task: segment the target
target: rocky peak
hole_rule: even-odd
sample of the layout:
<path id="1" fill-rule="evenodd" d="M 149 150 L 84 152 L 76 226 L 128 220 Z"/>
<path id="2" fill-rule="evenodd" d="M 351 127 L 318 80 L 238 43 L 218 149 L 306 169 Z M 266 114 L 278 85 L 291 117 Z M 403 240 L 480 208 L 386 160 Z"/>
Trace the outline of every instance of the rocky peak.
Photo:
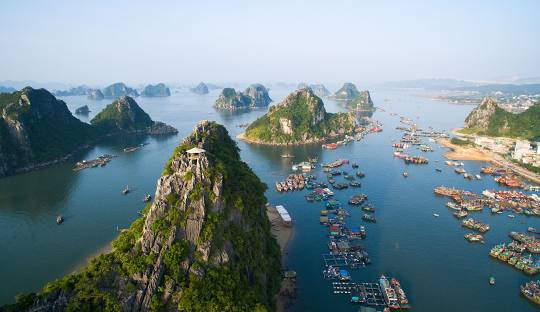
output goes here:
<path id="1" fill-rule="evenodd" d="M 323 101 L 317 96 L 311 88 L 307 87 L 307 88 L 297 90 L 288 95 L 281 103 L 275 106 L 271 107 L 271 112 L 286 107 L 301 105 L 306 105 L 309 113 L 311 117 L 310 124 L 315 125 L 323 121 L 326 115 L 326 112 Z"/>
<path id="2" fill-rule="evenodd" d="M 261 107 L 268 106 L 271 101 L 272 101 L 268 94 L 268 90 L 261 84 L 253 84 L 246 89 L 244 93 L 247 96 L 251 98 L 251 102 L 250 106 Z"/>
<path id="3" fill-rule="evenodd" d="M 103 93 L 104 97 L 109 98 L 116 98 L 122 96 L 128 96 L 135 97 L 139 96 L 137 90 L 131 88 L 126 86 L 124 83 L 120 82 L 119 83 L 115 83 L 103 89 Z"/>
<path id="4" fill-rule="evenodd" d="M 470 128 L 475 128 L 481 131 L 486 131 L 488 128 L 491 116 L 499 109 L 495 99 L 491 97 L 484 97 L 480 105 L 479 105 L 474 109 L 471 112 L 465 119 L 465 127 Z"/>
<path id="5" fill-rule="evenodd" d="M 209 91 L 208 87 L 205 83 L 201 82 L 195 87 L 190 89 L 193 92 L 197 94 L 207 94 Z"/>
<path id="6" fill-rule="evenodd" d="M 335 93 L 333 97 L 336 99 L 341 100 L 352 100 L 359 96 L 359 92 L 356 86 L 352 83 L 344 83 L 344 85 L 337 91 Z"/>

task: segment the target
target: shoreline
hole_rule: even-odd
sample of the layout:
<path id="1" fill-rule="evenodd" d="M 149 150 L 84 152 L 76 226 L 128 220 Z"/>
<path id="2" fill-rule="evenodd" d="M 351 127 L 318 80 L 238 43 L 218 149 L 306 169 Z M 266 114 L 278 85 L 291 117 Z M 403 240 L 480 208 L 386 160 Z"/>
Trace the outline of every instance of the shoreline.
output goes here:
<path id="1" fill-rule="evenodd" d="M 280 247 L 281 254 L 281 258 L 282 268 L 285 263 L 287 258 L 287 252 L 290 246 L 290 243 L 294 233 L 293 227 L 284 225 L 281 221 L 278 213 L 275 207 L 268 205 L 266 208 L 266 213 L 269 220 L 271 224 L 271 233 L 276 239 Z M 276 311 L 281 312 L 285 311 L 286 306 L 288 306 L 293 299 L 289 298 L 285 296 L 281 295 L 281 290 L 284 286 L 284 279 L 281 285 L 280 292 L 276 296 Z"/>
<path id="2" fill-rule="evenodd" d="M 540 175 L 530 171 L 506 159 L 502 156 L 494 152 L 482 150 L 476 147 L 470 146 L 459 146 L 451 143 L 449 139 L 438 139 L 437 143 L 452 150 L 445 153 L 444 157 L 450 160 L 462 160 L 485 161 L 497 166 L 509 168 L 517 175 L 530 181 L 537 184 L 540 184 Z M 454 129 L 452 133 L 456 133 Z"/>
<path id="3" fill-rule="evenodd" d="M 332 139 L 336 138 L 343 137 L 346 135 L 353 135 L 354 133 L 355 132 L 350 133 L 338 134 L 339 135 L 330 136 L 326 138 L 323 138 L 315 140 L 298 142 L 284 143 L 270 143 L 257 140 L 250 139 L 245 136 L 245 132 L 243 132 L 237 135 L 236 134 L 236 139 L 243 141 L 249 144 L 253 144 L 271 146 L 296 146 L 313 144 L 317 144 L 324 143 Z"/>

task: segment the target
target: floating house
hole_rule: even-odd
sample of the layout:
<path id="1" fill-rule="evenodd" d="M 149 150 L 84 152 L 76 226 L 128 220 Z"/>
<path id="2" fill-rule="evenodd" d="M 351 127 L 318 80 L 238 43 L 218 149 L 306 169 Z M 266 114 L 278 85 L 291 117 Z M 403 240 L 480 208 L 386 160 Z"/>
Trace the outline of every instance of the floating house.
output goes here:
<path id="1" fill-rule="evenodd" d="M 276 208 L 277 211 L 282 221 L 285 225 L 290 226 L 292 225 L 292 220 L 288 212 L 285 208 L 285 207 L 281 205 L 277 205 Z"/>

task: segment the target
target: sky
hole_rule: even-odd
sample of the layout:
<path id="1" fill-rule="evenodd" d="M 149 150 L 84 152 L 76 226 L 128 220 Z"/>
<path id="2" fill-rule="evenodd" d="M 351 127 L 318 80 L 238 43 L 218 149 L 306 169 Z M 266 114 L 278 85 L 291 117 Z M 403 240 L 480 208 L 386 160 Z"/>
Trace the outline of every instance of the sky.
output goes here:
<path id="1" fill-rule="evenodd" d="M 1 0 L 0 5 L 0 80 L 27 80 L 97 85 L 120 81 L 133 84 L 163 82 L 173 83 L 216 82 L 296 82 L 300 81 L 338 83 L 346 81 L 359 82 L 376 82 L 428 78 L 451 78 L 481 81 L 502 80 L 518 77 L 540 77 L 540 1 L 383 1 L 341 0 L 329 1 L 253 1 L 53 1 Z"/>

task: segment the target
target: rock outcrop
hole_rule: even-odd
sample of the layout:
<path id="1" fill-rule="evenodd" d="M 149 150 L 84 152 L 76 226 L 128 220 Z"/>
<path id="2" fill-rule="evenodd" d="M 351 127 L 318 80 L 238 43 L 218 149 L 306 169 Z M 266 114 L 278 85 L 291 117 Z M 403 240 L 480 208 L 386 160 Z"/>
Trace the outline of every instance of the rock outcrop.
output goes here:
<path id="1" fill-rule="evenodd" d="M 359 91 L 356 86 L 352 83 L 344 83 L 344 84 L 339 90 L 335 92 L 332 98 L 338 100 L 346 100 L 344 101 L 353 100 L 360 95 Z"/>
<path id="2" fill-rule="evenodd" d="M 128 96 L 121 96 L 116 100 L 105 108 L 93 118 L 90 122 L 96 129 L 101 134 L 109 135 L 114 134 L 144 133 L 149 134 L 176 134 L 178 131 L 174 128 L 161 123 L 154 122 L 146 112 L 138 105 L 134 99 Z"/>
<path id="3" fill-rule="evenodd" d="M 326 112 L 323 101 L 309 88 L 305 88 L 296 91 L 288 95 L 284 101 L 274 106 L 271 106 L 268 113 L 259 118 L 248 127 L 243 137 L 246 141 L 255 143 L 279 145 L 296 144 L 305 144 L 323 141 L 329 138 L 341 135 L 354 133 L 356 126 L 356 119 L 353 113 L 338 113 L 334 114 Z"/>
<path id="4" fill-rule="evenodd" d="M 163 83 L 159 83 L 155 85 L 147 85 L 144 89 L 141 94 L 144 97 L 167 97 L 171 95 L 170 89 L 164 84 Z"/>
<path id="5" fill-rule="evenodd" d="M 536 103 L 525 111 L 521 113 L 517 114 L 510 113 L 499 107 L 495 100 L 490 97 L 485 97 L 482 101 L 465 119 L 465 128 L 460 131 L 470 134 L 472 133 L 500 137 L 506 137 L 519 138 L 533 140 L 540 140 L 540 102 Z"/>
<path id="6" fill-rule="evenodd" d="M 361 91 L 355 99 L 346 102 L 347 107 L 353 110 L 363 112 L 361 111 L 367 112 L 374 111 L 375 109 L 373 102 L 371 98 L 370 93 L 369 91 L 365 90 L 366 91 Z"/>
<path id="7" fill-rule="evenodd" d="M 209 91 L 208 87 L 205 83 L 201 82 L 195 87 L 190 89 L 191 91 L 191 92 L 202 95 L 205 94 L 207 94 Z"/>
<path id="8" fill-rule="evenodd" d="M 326 97 L 330 95 L 330 91 L 322 84 L 309 84 L 302 82 L 298 84 L 297 89 L 311 88 L 316 95 L 321 98 Z"/>
<path id="9" fill-rule="evenodd" d="M 124 83 L 120 82 L 119 83 L 115 83 L 110 85 L 102 90 L 103 96 L 106 98 L 117 98 L 121 96 L 123 96 L 138 97 L 139 95 L 137 91 L 137 90 L 131 88 L 126 86 Z"/>
<path id="10" fill-rule="evenodd" d="M 86 105 L 79 107 L 75 110 L 75 114 L 78 115 L 88 115 L 90 112 L 90 110 L 88 106 Z"/>
<path id="11" fill-rule="evenodd" d="M 40 293 L 27 295 L 9 308 L 19 311 L 109 310 L 117 311 L 267 311 L 275 309 L 274 299 L 280 284 L 280 254 L 278 245 L 270 232 L 270 223 L 266 216 L 264 191 L 266 187 L 240 158 L 237 147 L 223 126 L 204 120 L 198 124 L 191 134 L 178 146 L 158 181 L 153 203 L 143 210 L 143 216 L 137 220 L 114 241 L 112 252 L 98 257 L 81 272 L 48 284 Z"/>
<path id="12" fill-rule="evenodd" d="M 63 161 L 74 152 L 84 146 L 95 138 L 94 132 L 90 125 L 82 122 L 73 116 L 63 101 L 57 99 L 45 89 L 34 89 L 29 86 L 20 91 L 0 94 L 0 177 L 30 170 L 51 164 Z"/>
<path id="13" fill-rule="evenodd" d="M 480 131 L 487 131 L 488 129 L 491 118 L 499 108 L 494 98 L 490 97 L 485 97 L 480 104 L 474 109 L 471 112 L 465 119 L 465 127 L 470 128 L 474 128 Z"/>
<path id="14" fill-rule="evenodd" d="M 104 96 L 100 89 L 89 89 L 87 93 L 87 98 L 91 100 L 100 100 L 104 99 Z"/>
<path id="15" fill-rule="evenodd" d="M 246 109 L 260 107 L 266 107 L 272 101 L 268 94 L 268 90 L 261 84 L 253 84 L 247 88 L 244 92 L 237 91 L 233 88 L 224 88 L 215 103 L 215 108 L 220 109 L 229 110 Z"/>

